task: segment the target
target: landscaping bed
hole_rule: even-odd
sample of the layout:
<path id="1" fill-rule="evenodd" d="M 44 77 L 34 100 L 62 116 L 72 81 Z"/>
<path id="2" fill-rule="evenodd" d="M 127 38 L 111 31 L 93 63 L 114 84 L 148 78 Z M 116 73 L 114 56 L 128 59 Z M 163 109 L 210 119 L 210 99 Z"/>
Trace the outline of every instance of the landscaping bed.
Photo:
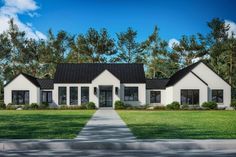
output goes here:
<path id="1" fill-rule="evenodd" d="M 120 110 L 116 112 L 118 112 L 121 117 L 126 123 L 131 130 L 137 138 L 142 139 L 236 139 L 236 111 L 175 111 L 150 111 L 146 110 L 144 111 Z"/>

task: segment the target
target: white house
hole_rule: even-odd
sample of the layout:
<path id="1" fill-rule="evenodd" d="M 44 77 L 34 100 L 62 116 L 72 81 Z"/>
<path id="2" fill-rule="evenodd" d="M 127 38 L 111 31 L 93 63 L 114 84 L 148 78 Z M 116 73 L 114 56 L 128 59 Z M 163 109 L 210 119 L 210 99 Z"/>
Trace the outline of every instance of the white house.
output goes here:
<path id="1" fill-rule="evenodd" d="M 206 65 L 200 61 L 189 66 L 177 72 L 168 79 L 146 79 L 143 66 L 142 64 L 102 63 L 60 64 L 57 67 L 54 79 L 38 79 L 29 75 L 22 73 L 18 75 L 11 81 L 6 84 L 4 88 L 4 100 L 6 104 L 12 103 L 15 104 L 24 104 L 48 102 L 53 106 L 62 105 L 79 105 L 91 101 L 95 103 L 97 107 L 114 107 L 114 102 L 117 100 L 122 100 L 125 104 L 136 105 L 143 105 L 147 104 L 160 105 L 165 105 L 174 101 L 178 101 L 182 104 L 197 104 L 201 105 L 204 101 L 216 101 L 220 106 L 225 107 L 229 106 L 231 101 L 231 86 Z"/>

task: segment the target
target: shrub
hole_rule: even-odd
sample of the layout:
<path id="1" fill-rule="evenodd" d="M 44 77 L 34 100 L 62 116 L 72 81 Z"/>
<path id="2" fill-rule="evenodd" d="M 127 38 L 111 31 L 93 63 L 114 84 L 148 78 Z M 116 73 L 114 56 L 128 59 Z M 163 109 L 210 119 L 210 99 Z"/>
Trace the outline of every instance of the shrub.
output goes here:
<path id="1" fill-rule="evenodd" d="M 118 109 L 125 109 L 126 107 L 122 101 L 118 100 L 116 101 L 115 102 L 115 107 L 116 111 Z"/>
<path id="2" fill-rule="evenodd" d="M 14 105 L 12 103 L 8 103 L 7 107 L 8 106 Z"/>
<path id="3" fill-rule="evenodd" d="M 4 102 L 0 102 L 0 109 L 6 109 L 6 104 Z"/>
<path id="4" fill-rule="evenodd" d="M 188 110 L 189 109 L 189 105 L 187 104 L 183 104 L 179 107 L 183 110 Z"/>
<path id="5" fill-rule="evenodd" d="M 45 102 L 43 103 L 41 103 L 39 107 L 41 109 L 45 109 L 49 108 L 49 103 Z"/>
<path id="6" fill-rule="evenodd" d="M 154 108 L 152 109 L 157 110 L 166 110 L 166 107 L 164 106 L 154 106 Z"/>
<path id="7" fill-rule="evenodd" d="M 89 109 L 96 109 L 95 103 L 93 102 L 89 102 L 86 104 L 86 108 Z"/>
<path id="8" fill-rule="evenodd" d="M 40 106 L 36 103 L 31 103 L 30 108 L 33 109 L 38 109 L 39 107 Z"/>
<path id="9" fill-rule="evenodd" d="M 233 101 L 232 101 L 230 106 L 234 108 L 235 110 L 236 108 L 236 100 L 235 100 Z"/>
<path id="10" fill-rule="evenodd" d="M 86 104 L 88 103 L 82 103 L 80 106 L 81 109 L 87 109 Z"/>
<path id="11" fill-rule="evenodd" d="M 179 110 L 180 109 L 180 105 L 179 102 L 175 101 L 173 102 L 172 103 L 167 105 L 166 108 L 169 110 Z"/>
<path id="12" fill-rule="evenodd" d="M 27 104 L 25 104 L 25 106 L 24 104 L 22 108 L 25 110 L 27 110 L 31 109 L 31 105 Z"/>
<path id="13" fill-rule="evenodd" d="M 20 107 L 16 105 L 7 105 L 6 108 L 8 110 L 15 110 Z"/>
<path id="14" fill-rule="evenodd" d="M 210 102 L 204 102 L 202 105 L 203 108 L 208 109 L 217 109 L 217 103 L 212 101 L 208 101 Z"/>

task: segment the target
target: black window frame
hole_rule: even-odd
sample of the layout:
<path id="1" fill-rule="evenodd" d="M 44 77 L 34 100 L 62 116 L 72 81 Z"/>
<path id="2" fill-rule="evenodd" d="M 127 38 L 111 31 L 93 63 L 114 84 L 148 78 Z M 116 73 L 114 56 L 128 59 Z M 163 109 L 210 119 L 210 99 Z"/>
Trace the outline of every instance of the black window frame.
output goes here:
<path id="1" fill-rule="evenodd" d="M 224 90 L 222 89 L 212 89 L 211 93 L 211 97 L 212 101 L 213 101 L 217 103 L 223 103 L 224 101 Z M 216 92 L 216 100 L 213 100 L 213 93 Z M 223 96 L 219 96 L 219 92 L 223 93 L 222 94 L 222 95 Z M 222 97 L 222 100 L 223 101 L 219 101 L 221 98 L 220 97 Z"/>
<path id="2" fill-rule="evenodd" d="M 67 87 L 63 86 L 59 87 L 58 88 L 58 104 L 61 105 L 67 105 Z M 60 95 L 60 89 L 61 89 L 64 88 L 65 90 L 65 99 L 63 103 L 61 102 Z"/>
<path id="3" fill-rule="evenodd" d="M 194 105 L 199 105 L 200 103 L 200 90 L 198 89 L 181 89 L 180 94 L 180 101 L 183 106 L 183 104 Z M 182 97 L 184 96 L 182 96 L 185 91 L 187 94 L 187 96 L 186 101 L 189 97 L 191 99 L 192 103 L 187 102 L 183 102 L 183 98 Z M 197 96 L 194 94 L 198 93 L 196 94 L 198 95 L 196 99 L 194 96 Z M 197 103 L 193 102 L 196 101 L 197 98 L 197 101 Z"/>
<path id="4" fill-rule="evenodd" d="M 80 94 L 81 98 L 80 97 L 81 101 L 80 99 L 81 104 L 86 103 L 88 103 L 90 98 L 89 93 L 90 95 L 89 87 L 87 86 L 82 86 L 80 90 Z M 83 89 L 87 89 L 87 93 L 88 91 L 87 96 L 87 101 L 83 101 L 82 97 L 83 98 L 84 97 L 83 93 Z"/>
<path id="5" fill-rule="evenodd" d="M 161 91 L 150 91 L 150 103 L 161 103 Z M 159 95 L 159 99 L 157 99 L 157 97 Z M 156 97 L 153 99 L 152 96 Z M 155 95 L 155 96 L 154 96 Z M 153 101 L 154 100 L 154 101 Z"/>
<path id="6" fill-rule="evenodd" d="M 139 101 L 139 92 L 138 87 L 124 87 L 124 101 Z M 133 93 L 130 92 L 132 92 L 135 91 L 137 92 L 137 96 L 135 97 Z"/>
<path id="7" fill-rule="evenodd" d="M 28 90 L 12 90 L 12 104 L 20 105 L 29 104 L 30 102 L 30 91 Z M 19 103 L 19 97 L 20 93 L 19 95 L 20 92 L 24 92 L 23 101 L 23 103 Z M 15 103 L 14 101 L 14 94 L 16 91 L 17 99 Z M 27 93 L 28 91 L 28 102 L 26 102 L 25 97 L 26 99 L 25 93 Z"/>
<path id="8" fill-rule="evenodd" d="M 41 91 L 41 102 L 44 103 L 52 103 L 52 91 Z M 46 101 L 43 101 L 43 94 L 46 93 Z M 51 99 L 49 99 L 49 92 L 51 95 Z"/>
<path id="9" fill-rule="evenodd" d="M 69 89 L 70 95 L 69 102 L 70 100 L 70 105 L 78 105 L 78 87 L 76 86 L 71 86 Z M 76 98 L 72 98 L 72 97 L 72 93 L 75 94 L 73 92 L 75 92 L 75 91 L 71 91 L 73 90 L 71 89 L 76 89 L 76 90 L 76 95 L 73 95 L 74 96 L 76 96 Z"/>

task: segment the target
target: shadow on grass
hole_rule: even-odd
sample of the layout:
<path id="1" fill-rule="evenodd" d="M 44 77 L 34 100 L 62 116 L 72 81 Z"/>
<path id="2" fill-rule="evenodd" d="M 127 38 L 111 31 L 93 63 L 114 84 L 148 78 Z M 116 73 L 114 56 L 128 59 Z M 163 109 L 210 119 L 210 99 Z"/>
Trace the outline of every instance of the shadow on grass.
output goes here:
<path id="1" fill-rule="evenodd" d="M 139 139 L 229 139 L 236 138 L 236 130 L 235 130 L 229 134 L 226 132 L 221 131 L 217 131 L 211 128 L 201 128 L 186 126 L 177 127 L 177 126 L 165 124 L 160 124 L 156 125 L 150 124 L 145 124 L 140 125 L 136 124 L 129 124 L 128 126 L 136 137 Z"/>
<path id="2" fill-rule="evenodd" d="M 71 115 L 67 114 L 50 114 L 52 115 L 43 114 L 31 113 L 33 114 L 1 115 L 0 118 L 0 138 L 4 139 L 26 139 L 53 138 L 68 138 L 70 139 L 75 137 L 84 126 L 91 117 L 92 114 L 77 114 L 79 115 L 73 114 Z"/>

